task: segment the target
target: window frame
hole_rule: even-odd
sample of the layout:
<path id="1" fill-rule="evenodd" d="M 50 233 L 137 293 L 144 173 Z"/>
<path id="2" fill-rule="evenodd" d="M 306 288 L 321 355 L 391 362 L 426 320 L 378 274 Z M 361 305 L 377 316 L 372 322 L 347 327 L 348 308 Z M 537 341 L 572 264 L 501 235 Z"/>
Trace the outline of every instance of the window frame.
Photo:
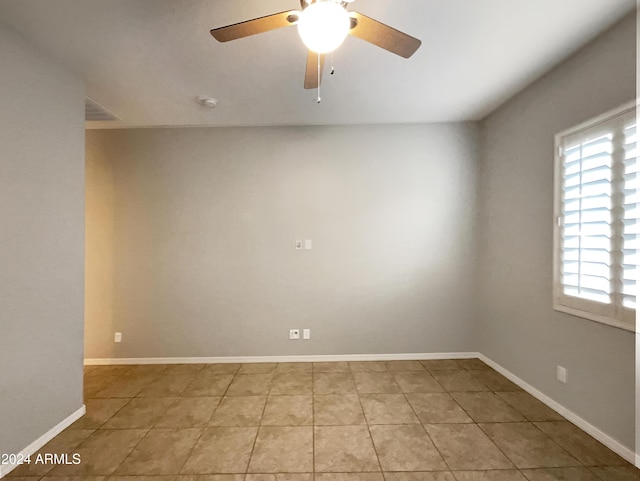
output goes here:
<path id="1" fill-rule="evenodd" d="M 554 140 L 554 204 L 553 227 L 553 306 L 554 310 L 629 331 L 636 332 L 635 324 L 636 310 L 625 307 L 614 299 L 611 305 L 576 297 L 565 295 L 562 280 L 562 225 L 563 214 L 562 210 L 563 200 L 562 188 L 563 182 L 563 157 L 565 139 L 599 127 L 605 129 L 608 122 L 624 122 L 624 117 L 632 112 L 636 118 L 636 128 L 640 129 L 638 125 L 636 111 L 639 104 L 634 100 L 573 127 L 556 134 Z M 614 164 L 620 160 L 615 157 L 614 151 Z M 613 204 L 612 209 L 616 209 L 617 205 Z"/>

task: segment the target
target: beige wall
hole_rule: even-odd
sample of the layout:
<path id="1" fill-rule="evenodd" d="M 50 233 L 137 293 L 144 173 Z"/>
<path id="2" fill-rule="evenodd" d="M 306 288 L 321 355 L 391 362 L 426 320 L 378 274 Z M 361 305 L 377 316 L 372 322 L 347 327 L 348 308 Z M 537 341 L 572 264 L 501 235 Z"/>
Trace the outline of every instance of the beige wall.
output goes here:
<path id="1" fill-rule="evenodd" d="M 84 233 L 84 123 L 82 82 L 26 43 L 14 33 L 0 25 L 0 453 L 17 453 L 82 406 Z"/>
<path id="2" fill-rule="evenodd" d="M 480 351 L 546 394 L 632 449 L 634 445 L 634 337 L 632 333 L 554 311 L 552 306 L 553 202 L 554 138 L 555 134 L 635 98 L 636 52 L 636 25 L 634 13 L 618 25 L 496 111 L 482 123 L 479 231 L 480 235 L 479 270 L 481 293 Z M 563 384 L 556 381 L 556 364 L 569 369 L 569 384 Z"/>
<path id="3" fill-rule="evenodd" d="M 114 319 L 87 317 L 87 357 L 166 357 L 386 353 L 468 351 L 474 347 L 471 297 L 474 263 L 475 228 L 476 131 L 473 125 L 415 125 L 405 126 L 191 129 L 160 129 L 92 132 L 88 139 L 88 163 L 99 161 L 101 149 L 109 148 L 115 188 Z M 109 210 L 94 210 L 105 219 L 89 219 L 89 229 L 110 230 Z M 312 328 L 311 341 L 288 341 L 289 328 Z M 295 239 L 312 239 L 312 251 L 295 251 Z M 123 343 L 113 344 L 113 336 L 101 323 L 123 333 Z M 100 298 L 88 290 L 87 303 Z M 99 304 L 86 308 L 94 313 Z"/>
<path id="4" fill-rule="evenodd" d="M 113 171 L 109 145 L 96 131 L 87 130 L 86 134 L 85 161 L 86 168 L 85 197 L 86 206 L 85 211 L 86 226 L 85 241 L 85 321 L 88 327 L 85 334 L 85 350 L 89 353 L 96 340 L 113 338 L 114 328 L 114 188 Z"/>

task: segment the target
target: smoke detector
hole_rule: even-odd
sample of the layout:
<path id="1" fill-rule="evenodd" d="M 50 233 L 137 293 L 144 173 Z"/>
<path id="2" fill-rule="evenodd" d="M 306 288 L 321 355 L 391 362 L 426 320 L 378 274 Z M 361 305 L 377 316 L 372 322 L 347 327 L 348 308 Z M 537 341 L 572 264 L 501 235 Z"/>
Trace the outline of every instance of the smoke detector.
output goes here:
<path id="1" fill-rule="evenodd" d="M 213 109 L 217 107 L 218 103 L 217 99 L 209 97 L 200 96 L 196 98 L 197 103 L 206 108 Z"/>

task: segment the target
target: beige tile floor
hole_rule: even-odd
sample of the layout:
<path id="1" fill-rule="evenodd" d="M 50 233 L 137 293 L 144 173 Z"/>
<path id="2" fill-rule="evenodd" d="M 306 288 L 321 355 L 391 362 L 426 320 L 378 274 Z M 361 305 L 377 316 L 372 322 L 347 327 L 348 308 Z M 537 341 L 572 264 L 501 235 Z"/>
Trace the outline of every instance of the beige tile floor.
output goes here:
<path id="1" fill-rule="evenodd" d="M 115 366 L 87 367 L 85 373 L 85 398 L 87 414 L 44 447 L 42 453 L 80 453 L 80 465 L 22 465 L 11 473 L 12 481 L 83 481 L 315 481 L 404 481 L 640 481 L 639 472 L 628 463 L 477 359 L 469 360 L 255 364 Z"/>

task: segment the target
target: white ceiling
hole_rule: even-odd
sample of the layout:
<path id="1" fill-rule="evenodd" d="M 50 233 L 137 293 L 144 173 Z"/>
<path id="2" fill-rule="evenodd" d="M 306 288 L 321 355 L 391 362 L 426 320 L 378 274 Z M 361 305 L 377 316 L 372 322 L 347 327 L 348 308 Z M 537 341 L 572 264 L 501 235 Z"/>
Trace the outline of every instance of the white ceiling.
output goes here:
<path id="1" fill-rule="evenodd" d="M 349 7 L 423 40 L 423 46 L 408 61 L 350 36 L 335 54 L 336 75 L 324 77 L 321 105 L 314 103 L 316 92 L 302 89 L 306 55 L 295 26 L 224 44 L 217 43 L 208 32 L 212 28 L 298 7 L 298 0 L 0 0 L 0 19 L 46 50 L 86 79 L 87 95 L 120 117 L 123 121 L 99 126 L 259 125 L 402 123 L 479 120 L 540 75 L 635 8 L 635 0 L 357 0 Z M 198 106 L 194 100 L 199 94 L 218 98 L 219 108 L 210 111 Z"/>

